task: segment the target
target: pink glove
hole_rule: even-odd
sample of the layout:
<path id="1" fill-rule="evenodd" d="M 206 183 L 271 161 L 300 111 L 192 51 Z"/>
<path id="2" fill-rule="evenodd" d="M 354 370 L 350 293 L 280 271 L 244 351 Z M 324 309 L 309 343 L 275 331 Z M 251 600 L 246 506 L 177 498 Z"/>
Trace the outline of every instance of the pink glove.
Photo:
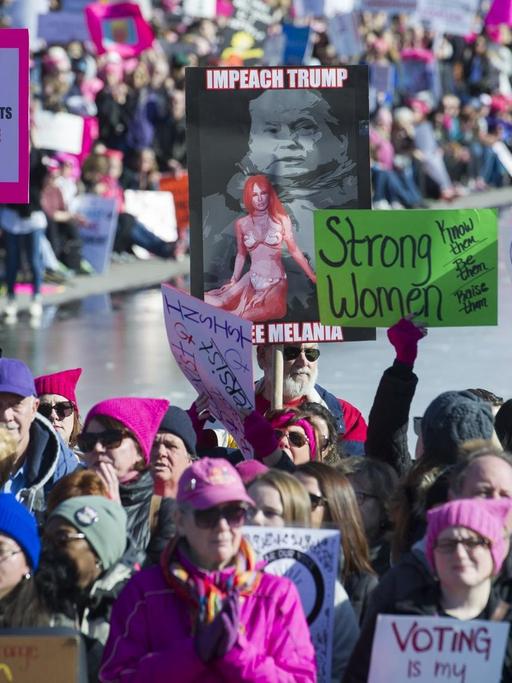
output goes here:
<path id="1" fill-rule="evenodd" d="M 195 639 L 195 649 L 198 656 L 205 664 L 222 657 L 231 650 L 237 641 L 239 629 L 239 596 L 237 592 L 233 590 L 227 597 L 221 610 L 215 617 L 211 623 L 207 624 L 199 623 L 197 629 Z"/>
<path id="2" fill-rule="evenodd" d="M 276 450 L 279 445 L 279 441 L 270 422 L 259 413 L 253 410 L 244 420 L 244 434 L 247 440 L 254 449 L 254 455 L 255 459 L 260 460 L 264 459 Z"/>
<path id="3" fill-rule="evenodd" d="M 417 326 L 410 318 L 402 318 L 400 321 L 388 329 L 387 333 L 390 343 L 394 346 L 396 353 L 396 360 L 405 364 L 412 368 L 417 355 L 417 349 L 418 341 L 428 333 L 425 327 Z"/>

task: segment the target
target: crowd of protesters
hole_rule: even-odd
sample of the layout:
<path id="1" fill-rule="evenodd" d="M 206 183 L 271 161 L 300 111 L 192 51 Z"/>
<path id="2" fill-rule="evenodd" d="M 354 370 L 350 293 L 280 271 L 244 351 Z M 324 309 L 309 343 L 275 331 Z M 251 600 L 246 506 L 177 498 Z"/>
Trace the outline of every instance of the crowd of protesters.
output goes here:
<path id="1" fill-rule="evenodd" d="M 45 44 L 35 37 L 31 57 L 32 138 L 30 205 L 2 207 L 0 222 L 2 244 L 5 251 L 6 322 L 16 321 L 15 287 L 23 265 L 32 272 L 33 298 L 29 313 L 36 318 L 42 315 L 40 290 L 44 279 L 60 283 L 78 273 L 91 273 L 91 266 L 82 256 L 79 230 L 86 219 L 73 208 L 76 195 L 86 192 L 114 198 L 119 214 L 112 258 L 123 260 L 134 258 L 133 249 L 138 245 L 159 258 L 181 257 L 189 247 L 185 228 L 176 243 L 162 240 L 125 209 L 124 189 L 157 190 L 162 176 L 180 176 L 187 168 L 185 132 L 185 77 L 187 66 L 222 64 L 223 21 L 188 17 L 177 2 L 153 0 L 150 22 L 156 38 L 153 47 L 130 59 L 122 59 L 114 50 L 97 57 L 92 43 Z M 274 23 L 269 26 L 267 53 L 285 21 L 311 25 L 312 52 L 306 63 L 329 66 L 352 63 L 368 64 L 370 80 L 370 142 L 374 208 L 419 208 L 432 199 L 452 200 L 464 194 L 509 184 L 510 178 L 506 169 L 511 141 L 512 77 L 511 32 L 507 26 L 485 27 L 483 13 L 475 21 L 474 33 L 463 37 L 432 33 L 411 15 L 357 13 L 361 49 L 355 56 L 338 53 L 327 18 L 296 19 L 291 3 L 274 4 Z M 79 156 L 40 149 L 35 121 L 37 110 L 71 113 L 83 117 L 85 127 L 84 146 Z M 0 7 L 2 24 L 9 25 L 8 5 Z M 242 64 L 244 60 L 232 55 L 228 64 Z M 52 1 L 49 8 L 59 12 L 60 3 Z"/>
<path id="2" fill-rule="evenodd" d="M 82 418 L 77 399 L 77 384 L 87 381 L 87 369 L 66 369 L 36 378 L 21 360 L 0 357 L 0 618 L 3 627 L 72 627 L 83 635 L 90 681 L 156 682 L 168 680 L 170 670 L 178 681 L 317 681 L 316 653 L 298 591 L 292 580 L 267 573 L 244 534 L 243 525 L 337 529 L 340 533 L 338 572 L 334 594 L 332 681 L 367 681 L 377 615 L 392 614 L 511 621 L 512 455 L 506 451 L 512 436 L 510 403 L 481 388 L 445 392 L 432 400 L 421 419 L 414 419 L 419 434 L 415 459 L 410 454 L 407 438 L 410 406 L 419 380 L 413 369 L 426 329 L 404 318 L 387 331 L 396 357 L 379 382 L 367 423 L 356 407 L 317 383 L 321 352 L 315 343 L 284 345 L 283 409 L 271 410 L 268 404 L 269 379 L 266 347 L 257 348 L 263 376 L 257 384 L 256 410 L 242 415 L 246 439 L 253 448 L 254 458 L 246 461 L 234 443 L 227 447 L 208 410 L 206 396 L 199 396 L 187 411 L 162 398 L 102 397 Z M 503 682 L 512 676 L 512 640 L 509 636 L 503 668 Z"/>

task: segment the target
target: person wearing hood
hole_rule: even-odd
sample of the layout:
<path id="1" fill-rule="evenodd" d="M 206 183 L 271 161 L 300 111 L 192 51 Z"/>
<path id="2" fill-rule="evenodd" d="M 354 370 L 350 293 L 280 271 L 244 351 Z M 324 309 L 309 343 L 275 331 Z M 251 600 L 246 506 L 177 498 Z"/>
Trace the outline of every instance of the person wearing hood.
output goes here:
<path id="1" fill-rule="evenodd" d="M 31 371 L 21 360 L 10 358 L 0 358 L 0 422 L 15 439 L 15 450 L 8 458 L 11 462 L 2 462 L 3 479 L 1 483 L 3 491 L 13 493 L 19 501 L 38 516 L 44 512 L 47 493 L 61 477 L 75 470 L 79 463 L 75 455 L 63 441 L 49 421 L 38 412 L 39 401 Z"/>
<path id="2" fill-rule="evenodd" d="M 127 514 L 127 528 L 137 547 L 147 553 L 149 561 L 157 562 L 161 552 L 172 532 L 172 500 L 155 496 L 153 479 L 150 467 L 150 456 L 152 445 L 162 420 L 169 406 L 168 400 L 128 397 L 106 399 L 93 406 L 86 417 L 83 430 L 77 442 L 88 467 L 93 469 L 104 479 L 112 499 L 120 501 Z"/>
<path id="3" fill-rule="evenodd" d="M 130 580 L 113 609 L 110 634 L 104 653 L 100 676 L 102 683 L 118 682 L 129 683 L 163 683 L 172 678 L 183 683 L 229 681 L 279 681 L 283 683 L 307 683 L 316 681 L 315 655 L 303 609 L 296 588 L 289 579 L 263 573 L 258 566 L 253 549 L 241 534 L 248 509 L 254 506 L 236 469 L 225 460 L 205 457 L 191 465 L 183 474 L 178 484 L 176 521 L 178 533 L 163 553 L 160 566 L 142 570 Z"/>
<path id="4" fill-rule="evenodd" d="M 72 448 L 76 446 L 77 439 L 81 430 L 81 426 L 76 396 L 76 387 L 82 373 L 81 367 L 41 376 L 35 378 L 35 387 L 39 401 L 38 412 L 51 422 L 54 428 L 66 444 Z"/>
<path id="5" fill-rule="evenodd" d="M 133 572 L 133 567 L 122 560 L 128 545 L 126 522 L 126 513 L 120 504 L 104 497 L 87 495 L 68 498 L 53 509 L 44 527 L 41 565 L 36 577 L 39 592 L 42 597 L 51 616 L 51 626 L 66 626 L 78 629 L 82 634 L 86 646 L 89 682 L 96 683 L 104 644 L 108 638 L 111 608 L 122 588 Z"/>

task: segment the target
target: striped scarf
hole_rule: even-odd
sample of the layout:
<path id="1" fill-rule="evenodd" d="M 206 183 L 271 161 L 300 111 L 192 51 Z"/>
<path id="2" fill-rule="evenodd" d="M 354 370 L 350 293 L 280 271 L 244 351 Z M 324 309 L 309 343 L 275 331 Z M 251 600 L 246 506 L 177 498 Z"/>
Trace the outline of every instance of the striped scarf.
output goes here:
<path id="1" fill-rule="evenodd" d="M 220 611 L 228 594 L 234 590 L 241 595 L 249 595 L 257 589 L 261 578 L 261 573 L 256 568 L 256 556 L 250 544 L 243 537 L 239 550 L 234 559 L 234 568 L 215 572 L 207 572 L 200 569 L 191 562 L 179 546 L 180 537 L 176 537 L 170 541 L 161 558 L 161 567 L 165 579 L 169 586 L 189 604 L 191 609 L 191 621 L 193 628 L 197 622 L 210 623 Z"/>

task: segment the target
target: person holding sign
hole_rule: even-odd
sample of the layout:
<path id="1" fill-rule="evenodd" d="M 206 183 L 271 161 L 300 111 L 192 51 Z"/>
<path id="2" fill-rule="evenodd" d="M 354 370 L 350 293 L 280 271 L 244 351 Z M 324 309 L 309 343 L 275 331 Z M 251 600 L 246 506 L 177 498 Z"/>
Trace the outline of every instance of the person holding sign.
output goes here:
<path id="1" fill-rule="evenodd" d="M 183 474 L 178 484 L 176 522 L 178 533 L 165 550 L 160 565 L 139 572 L 128 584 L 113 609 L 110 635 L 104 655 L 100 678 L 103 683 L 122 681 L 126 683 L 166 683 L 170 680 L 207 683 L 219 681 L 279 681 L 283 683 L 312 683 L 316 681 L 316 662 L 306 620 L 297 590 L 289 579 L 264 573 L 257 569 L 254 550 L 241 535 L 248 509 L 254 505 L 234 467 L 222 459 L 203 458 L 190 466 Z"/>
<path id="2" fill-rule="evenodd" d="M 205 293 L 205 302 L 232 312 L 241 317 L 256 322 L 283 318 L 287 312 L 287 276 L 282 260 L 282 246 L 285 244 L 291 256 L 312 282 L 316 284 L 316 276 L 306 258 L 296 243 L 293 235 L 291 222 L 275 190 L 265 175 L 254 175 L 246 180 L 243 193 L 243 202 L 248 214 L 235 222 L 235 229 L 237 249 L 233 274 L 230 280 L 221 287 Z M 250 267 L 248 272 L 242 274 L 248 255 L 250 259 Z"/>

